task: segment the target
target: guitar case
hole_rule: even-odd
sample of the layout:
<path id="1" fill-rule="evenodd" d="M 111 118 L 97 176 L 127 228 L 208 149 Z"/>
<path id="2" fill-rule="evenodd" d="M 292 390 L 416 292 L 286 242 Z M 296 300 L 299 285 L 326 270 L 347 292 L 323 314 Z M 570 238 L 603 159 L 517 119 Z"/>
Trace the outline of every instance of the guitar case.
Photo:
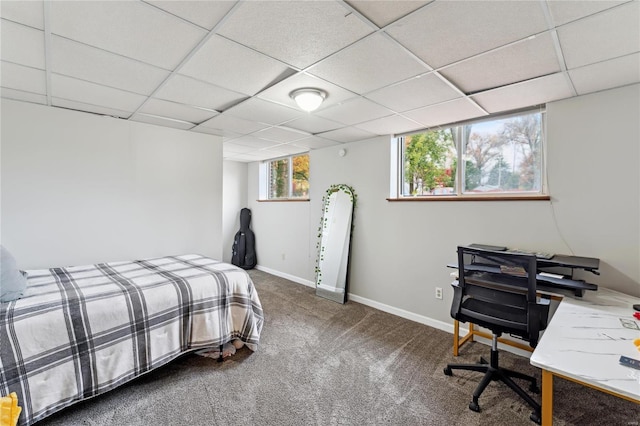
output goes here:
<path id="1" fill-rule="evenodd" d="M 251 216 L 251 211 L 247 207 L 240 210 L 240 228 L 235 235 L 233 243 L 231 263 L 246 270 L 254 268 L 257 263 L 257 259 L 255 249 L 255 236 L 253 232 L 250 228 Z"/>

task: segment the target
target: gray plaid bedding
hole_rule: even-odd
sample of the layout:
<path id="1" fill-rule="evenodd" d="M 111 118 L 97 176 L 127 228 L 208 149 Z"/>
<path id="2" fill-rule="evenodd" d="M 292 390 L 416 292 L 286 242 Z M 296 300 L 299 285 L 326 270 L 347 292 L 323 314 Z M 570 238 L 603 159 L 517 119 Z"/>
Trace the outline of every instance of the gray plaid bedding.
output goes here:
<path id="1" fill-rule="evenodd" d="M 101 394 L 166 363 L 193 349 L 215 347 L 238 338 L 252 350 L 256 350 L 263 323 L 263 312 L 256 290 L 246 270 L 199 255 L 182 255 L 128 262 L 116 262 L 84 266 L 29 271 L 28 288 L 22 300 L 0 304 L 0 397 L 16 391 L 22 410 L 19 425 L 29 425 L 73 403 Z"/>

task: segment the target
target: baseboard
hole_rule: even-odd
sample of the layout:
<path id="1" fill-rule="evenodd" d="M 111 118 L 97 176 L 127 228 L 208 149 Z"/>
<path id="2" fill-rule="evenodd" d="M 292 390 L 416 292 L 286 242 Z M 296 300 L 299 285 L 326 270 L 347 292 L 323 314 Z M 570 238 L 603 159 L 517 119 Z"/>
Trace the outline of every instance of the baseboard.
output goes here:
<path id="1" fill-rule="evenodd" d="M 348 295 L 348 299 L 361 304 L 375 308 L 381 311 L 385 312 L 419 323 L 453 334 L 454 330 L 453 323 L 444 322 L 428 317 L 378 302 L 350 293 Z M 459 334 L 462 336 L 469 332 L 467 328 L 460 327 Z"/>
<path id="2" fill-rule="evenodd" d="M 444 322 L 385 304 L 350 293 L 348 293 L 348 300 L 356 302 L 379 310 L 400 317 L 422 324 L 453 334 L 454 330 L 453 321 L 449 322 Z M 256 269 L 312 288 L 316 287 L 314 282 L 307 280 L 288 274 L 258 265 Z M 525 357 L 530 357 L 532 353 L 510 346 L 501 344 L 500 349 Z M 491 346 L 491 340 L 483 338 L 479 336 L 474 336 L 475 341 Z M 461 337 L 468 333 L 468 328 L 464 327 L 464 324 L 460 324 L 459 333 Z"/>
<path id="3" fill-rule="evenodd" d="M 381 311 L 385 312 L 416 322 L 430 326 L 447 332 L 453 335 L 453 324 L 444 322 L 388 305 L 350 293 L 348 293 L 348 299 L 361 304 L 375 308 Z M 257 264 L 256 269 L 312 288 L 315 288 L 315 283 L 311 281 L 307 280 L 269 268 Z M 468 329 L 460 327 L 460 335 L 462 336 L 467 333 Z"/>
<path id="4" fill-rule="evenodd" d="M 315 283 L 312 281 L 304 279 L 285 273 L 275 270 L 260 265 L 256 265 L 256 269 L 270 274 L 276 276 L 292 281 L 296 283 L 304 285 L 308 287 L 315 288 Z"/>

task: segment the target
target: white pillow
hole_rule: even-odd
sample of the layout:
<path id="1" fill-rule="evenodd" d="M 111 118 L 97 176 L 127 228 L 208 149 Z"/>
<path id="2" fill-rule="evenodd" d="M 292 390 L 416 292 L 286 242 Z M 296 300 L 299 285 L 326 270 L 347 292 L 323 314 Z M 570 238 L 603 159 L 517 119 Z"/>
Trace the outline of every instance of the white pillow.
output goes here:
<path id="1" fill-rule="evenodd" d="M 14 258 L 9 251 L 4 248 L 4 246 L 0 245 L 0 302 L 4 303 L 18 299 L 23 295 L 27 285 L 26 273 L 18 269 Z"/>

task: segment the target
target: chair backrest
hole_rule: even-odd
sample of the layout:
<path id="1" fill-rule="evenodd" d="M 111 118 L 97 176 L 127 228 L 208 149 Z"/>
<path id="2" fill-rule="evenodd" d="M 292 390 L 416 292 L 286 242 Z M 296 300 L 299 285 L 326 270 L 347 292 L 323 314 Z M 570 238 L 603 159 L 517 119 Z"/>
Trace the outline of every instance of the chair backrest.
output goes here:
<path id="1" fill-rule="evenodd" d="M 459 275 L 457 285 L 454 285 L 454 296 L 451 309 L 451 317 L 463 322 L 471 322 L 489 329 L 499 335 L 503 333 L 514 334 L 528 341 L 532 347 L 536 346 L 540 331 L 546 328 L 549 308 L 549 300 L 537 298 L 536 291 L 536 279 L 537 263 L 535 255 L 487 250 L 472 247 L 458 246 L 458 263 Z"/>

